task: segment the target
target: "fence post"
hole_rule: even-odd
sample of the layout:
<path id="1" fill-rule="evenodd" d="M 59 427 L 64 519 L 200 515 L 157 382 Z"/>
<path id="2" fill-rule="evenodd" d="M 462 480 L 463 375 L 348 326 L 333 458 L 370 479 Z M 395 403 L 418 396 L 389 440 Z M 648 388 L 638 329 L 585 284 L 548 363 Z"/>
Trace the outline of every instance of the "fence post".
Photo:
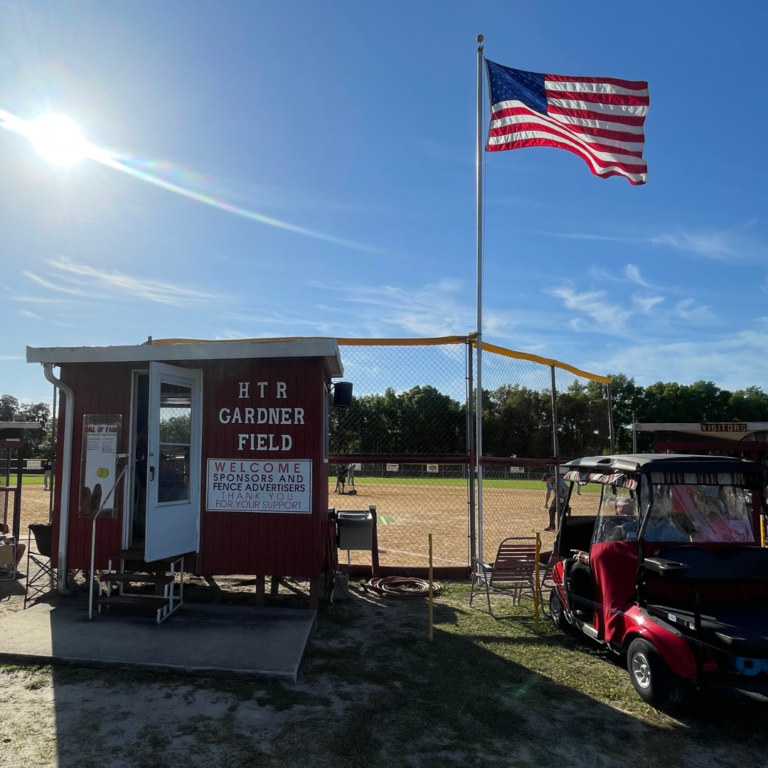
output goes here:
<path id="1" fill-rule="evenodd" d="M 610 454 L 615 455 L 615 439 L 612 406 L 612 400 L 611 385 L 606 383 L 608 411 L 609 427 Z"/>
<path id="2" fill-rule="evenodd" d="M 559 482 L 560 478 L 559 469 L 559 450 L 558 427 L 557 396 L 555 366 L 550 366 L 551 376 L 552 423 L 553 433 L 553 452 L 556 463 L 554 467 L 554 492 L 555 496 L 554 501 L 557 510 L 555 526 L 559 526 L 559 522 L 564 510 L 561 507 L 561 503 L 559 489 Z"/>
<path id="3" fill-rule="evenodd" d="M 475 523 L 476 517 L 475 496 L 474 461 L 474 406 L 473 344 L 472 339 L 467 339 L 467 348 L 466 378 L 467 384 L 467 418 L 466 441 L 468 464 L 467 468 L 469 525 L 469 565 L 472 566 L 472 558 L 476 556 L 476 532 Z"/>

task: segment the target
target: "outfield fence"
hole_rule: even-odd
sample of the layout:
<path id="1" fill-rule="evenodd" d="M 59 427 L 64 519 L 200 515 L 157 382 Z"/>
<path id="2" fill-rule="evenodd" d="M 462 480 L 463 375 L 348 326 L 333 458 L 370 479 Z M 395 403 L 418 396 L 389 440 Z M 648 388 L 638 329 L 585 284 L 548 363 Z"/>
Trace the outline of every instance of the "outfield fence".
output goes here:
<path id="1" fill-rule="evenodd" d="M 549 523 L 544 478 L 570 457 L 608 453 L 611 447 L 610 379 L 586 372 L 561 362 L 484 343 L 480 353 L 472 335 L 424 339 L 339 339 L 346 378 L 354 383 L 355 395 L 351 408 L 332 412 L 330 441 L 331 467 L 330 505 L 340 509 L 364 509 L 376 505 L 379 564 L 384 568 L 414 572 L 428 564 L 428 534 L 433 533 L 435 565 L 439 568 L 467 569 L 477 546 L 474 410 L 478 353 L 483 355 L 483 552 L 491 558 L 503 537 L 541 533 L 545 550 L 552 542 L 552 534 L 543 531 Z M 344 494 L 335 493 L 337 468 L 354 464 L 354 488 L 347 482 Z M 341 565 L 371 567 L 370 553 L 340 552 Z"/>

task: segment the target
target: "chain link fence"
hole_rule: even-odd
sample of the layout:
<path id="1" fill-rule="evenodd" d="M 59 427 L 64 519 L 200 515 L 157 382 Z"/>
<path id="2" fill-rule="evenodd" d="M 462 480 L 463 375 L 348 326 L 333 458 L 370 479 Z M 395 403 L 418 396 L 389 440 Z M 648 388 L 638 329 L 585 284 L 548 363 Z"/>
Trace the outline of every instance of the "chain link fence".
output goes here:
<path id="1" fill-rule="evenodd" d="M 469 492 L 474 481 L 474 404 L 476 400 L 477 351 L 470 336 L 437 339 L 399 340 L 339 340 L 347 379 L 354 383 L 355 395 L 351 408 L 332 411 L 330 426 L 331 477 L 330 504 L 338 509 L 361 510 L 376 505 L 379 565 L 407 571 L 428 565 L 428 534 L 433 533 L 435 568 L 467 568 L 470 562 L 472 525 L 475 503 Z M 544 477 L 556 471 L 557 458 L 606 453 L 610 445 L 607 380 L 555 362 L 484 343 L 482 366 L 483 394 L 483 553 L 491 559 L 502 538 L 541 532 L 545 550 L 553 535 L 544 531 L 549 522 Z M 369 552 L 340 552 L 341 564 L 371 565 Z M 337 486 L 338 469 L 352 465 L 353 479 Z M 556 394 L 553 410 L 553 384 Z"/>

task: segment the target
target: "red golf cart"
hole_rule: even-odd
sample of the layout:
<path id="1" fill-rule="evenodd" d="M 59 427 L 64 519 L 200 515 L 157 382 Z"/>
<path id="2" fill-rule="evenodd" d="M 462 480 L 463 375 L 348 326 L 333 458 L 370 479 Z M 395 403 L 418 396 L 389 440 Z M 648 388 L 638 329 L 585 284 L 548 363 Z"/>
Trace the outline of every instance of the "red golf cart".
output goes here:
<path id="1" fill-rule="evenodd" d="M 620 455 L 577 459 L 565 465 L 571 493 L 560 518 L 553 558 L 550 616 L 560 629 L 584 634 L 625 656 L 631 681 L 641 698 L 656 706 L 669 707 L 680 704 L 689 688 L 723 689 L 751 699 L 768 701 L 768 550 L 761 546 L 760 517 L 763 512 L 766 466 L 756 462 L 718 457 L 683 455 Z M 583 493 L 572 509 L 569 502 L 576 484 L 598 486 L 599 494 Z M 588 496 L 595 504 L 584 514 Z"/>

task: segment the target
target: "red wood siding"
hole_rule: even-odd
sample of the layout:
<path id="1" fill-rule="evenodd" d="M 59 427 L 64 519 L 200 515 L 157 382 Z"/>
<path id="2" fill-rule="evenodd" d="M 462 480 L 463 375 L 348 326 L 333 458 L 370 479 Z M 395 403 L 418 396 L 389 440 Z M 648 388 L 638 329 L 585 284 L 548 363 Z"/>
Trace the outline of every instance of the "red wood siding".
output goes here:
<path id="1" fill-rule="evenodd" d="M 265 360 L 235 360 L 195 362 L 182 365 L 203 370 L 203 411 L 201 515 L 201 550 L 198 564 L 200 573 L 292 576 L 314 578 L 320 574 L 323 561 L 322 523 L 328 512 L 328 466 L 323 459 L 323 384 L 331 383 L 320 359 L 282 358 Z M 312 461 L 312 514 L 233 512 L 205 512 L 207 458 L 254 460 L 308 459 Z M 123 414 L 122 452 L 129 452 L 132 370 L 142 368 L 141 364 L 81 364 L 63 366 L 61 379 L 75 391 L 75 408 L 68 564 L 69 569 L 87 569 L 90 557 L 91 521 L 78 518 L 83 414 Z M 304 425 L 226 425 L 219 422 L 220 408 L 275 407 L 304 408 Z M 119 494 L 119 519 L 97 522 L 96 568 L 106 568 L 109 555 L 121 549 L 123 493 Z M 263 431 L 290 435 L 293 441 L 290 451 L 264 451 L 238 450 L 238 434 Z M 64 407 L 61 403 L 57 453 L 57 478 L 62 475 Z M 54 520 L 54 541 L 59 537 L 60 481 L 56 489 Z M 250 399 L 239 399 L 239 382 L 250 382 Z M 287 384 L 287 398 L 276 399 L 277 381 Z M 262 400 L 256 383 L 261 381 L 270 382 Z"/>
<path id="2" fill-rule="evenodd" d="M 83 418 L 84 414 L 123 414 L 121 453 L 129 452 L 131 380 L 131 371 L 135 366 L 128 364 L 64 365 L 61 375 L 62 381 L 73 389 L 75 403 L 68 547 L 68 569 L 89 569 L 90 563 L 92 520 L 78 518 Z M 121 548 L 123 502 L 122 485 L 118 496 L 118 519 L 97 521 L 96 568 L 105 569 L 110 556 Z M 54 511 L 54 552 L 58 553 L 59 513 L 61 501 L 61 487 L 64 429 L 64 402 L 62 397 L 57 446 L 57 478 Z"/>
<path id="3" fill-rule="evenodd" d="M 267 360 L 239 360 L 204 363 L 203 408 L 203 456 L 201 548 L 200 569 L 205 574 L 252 574 L 290 576 L 313 578 L 321 573 L 323 558 L 322 520 L 327 516 L 328 496 L 328 466 L 323 460 L 323 383 L 328 381 L 321 362 L 317 359 L 282 358 Z M 207 458 L 250 460 L 269 460 L 308 459 L 312 461 L 312 515 L 296 514 L 205 511 Z M 219 419 L 220 408 L 283 407 L 304 409 L 304 425 L 242 425 L 222 424 Z M 238 450 L 238 434 L 268 432 L 291 435 L 293 445 L 289 451 L 251 451 L 248 444 L 244 450 Z M 250 398 L 239 399 L 239 382 L 250 382 Z M 276 397 L 276 382 L 285 382 L 287 398 Z M 257 382 L 268 382 L 264 398 L 260 397 Z"/>

